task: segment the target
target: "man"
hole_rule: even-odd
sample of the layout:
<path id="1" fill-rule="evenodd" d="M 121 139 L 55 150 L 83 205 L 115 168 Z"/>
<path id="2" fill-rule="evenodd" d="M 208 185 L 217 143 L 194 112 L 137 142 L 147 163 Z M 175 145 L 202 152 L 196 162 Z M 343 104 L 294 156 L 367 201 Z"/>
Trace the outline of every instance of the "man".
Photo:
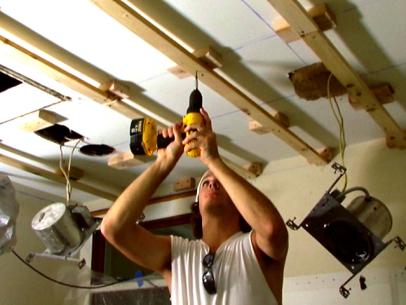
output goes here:
<path id="1" fill-rule="evenodd" d="M 103 219 L 101 230 L 106 239 L 125 255 L 137 264 L 161 273 L 170 290 L 172 304 L 181 305 L 218 305 L 270 305 L 282 303 L 282 294 L 283 272 L 288 246 L 288 234 L 282 218 L 270 200 L 258 190 L 228 167 L 219 156 L 215 135 L 212 129 L 210 118 L 205 110 L 200 109 L 205 122 L 200 126 L 187 126 L 185 132 L 198 128 L 181 141 L 181 123 L 163 131 L 164 138 L 174 136 L 175 140 L 165 149 L 159 149 L 157 160 L 135 180 L 127 188 L 119 197 Z M 208 168 L 199 185 L 197 197 L 202 227 L 202 239 L 191 241 L 178 237 L 155 235 L 136 224 L 135 220 L 140 216 L 148 200 L 160 184 L 175 166 L 183 152 L 196 148 L 200 150 L 200 159 Z M 252 232 L 243 234 L 241 230 L 240 221 L 241 217 L 252 227 Z"/>

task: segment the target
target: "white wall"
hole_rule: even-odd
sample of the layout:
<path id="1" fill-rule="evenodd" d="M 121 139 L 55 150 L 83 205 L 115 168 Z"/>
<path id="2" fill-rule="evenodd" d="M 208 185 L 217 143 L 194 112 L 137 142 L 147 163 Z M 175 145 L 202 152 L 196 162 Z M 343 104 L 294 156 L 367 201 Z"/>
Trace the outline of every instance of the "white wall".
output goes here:
<path id="1" fill-rule="evenodd" d="M 284 285 L 284 305 L 326 305 L 349 305 L 353 304 L 360 305 L 364 304 L 373 305 L 402 305 L 406 304 L 406 271 L 402 268 L 368 268 L 368 270 L 362 273 L 366 280 L 366 289 L 362 291 L 359 287 L 359 283 L 357 279 L 351 282 L 347 288 L 351 288 L 349 298 L 344 298 L 339 294 L 338 287 L 348 279 L 348 272 L 318 274 L 286 278 Z"/>
<path id="2" fill-rule="evenodd" d="M 0 268 L 1 272 L 0 283 L 0 305 L 24 305 L 29 304 L 34 305 L 83 304 L 88 292 L 64 287 L 50 282 L 34 272 L 17 259 L 13 254 L 9 253 L 0 256 Z M 24 259 L 30 251 L 43 253 L 44 247 L 31 228 L 31 219 L 41 208 L 53 202 L 62 200 L 59 198 L 53 198 L 29 189 L 16 186 L 17 190 L 17 197 L 20 207 L 20 211 L 17 221 L 17 243 L 15 249 Z M 77 273 L 78 268 L 69 263 L 41 258 L 35 258 L 32 264 L 46 274 L 60 280 L 72 283 L 84 284 L 86 276 L 83 272 Z"/>
<path id="3" fill-rule="evenodd" d="M 406 223 L 404 219 L 406 215 L 406 154 L 404 150 L 388 149 L 383 140 L 375 140 L 366 143 L 354 145 L 347 149 L 345 158 L 348 175 L 348 187 L 357 186 L 364 186 L 371 195 L 381 200 L 389 209 L 393 218 L 393 228 L 385 240 L 398 234 L 406 242 Z M 320 167 L 308 164 L 300 157 L 287 160 L 270 163 L 265 169 L 264 173 L 253 182 L 258 187 L 267 194 L 278 208 L 285 220 L 297 216 L 296 223 L 300 223 L 328 189 L 336 177 L 330 166 Z M 292 276 L 331 272 L 337 272 L 345 270 L 325 249 L 304 230 L 290 231 L 290 246 L 286 268 L 286 276 Z M 373 267 L 396 266 L 406 265 L 406 253 L 392 247 L 386 249 L 369 265 Z M 341 189 L 342 183 L 337 185 Z M 361 194 L 356 192 L 354 196 Z"/>
<path id="4" fill-rule="evenodd" d="M 284 290 L 285 304 L 386 304 L 406 304 L 405 295 L 397 294 L 389 280 L 384 283 L 378 283 L 359 294 L 358 276 L 351 283 L 357 296 L 343 302 L 337 288 L 352 274 L 309 234 L 302 228 L 297 231 L 289 230 L 289 239 L 290 243 L 285 272 L 286 277 Z M 404 220 L 406 215 L 406 154 L 404 150 L 388 149 L 385 145 L 384 140 L 376 140 L 352 146 L 347 149 L 345 160 L 349 178 L 347 187 L 358 186 L 363 186 L 369 191 L 371 195 L 381 200 L 389 209 L 393 218 L 393 226 L 391 232 L 384 238 L 385 242 L 398 234 L 406 242 L 406 224 Z M 320 167 L 309 165 L 301 157 L 270 163 L 265 169 L 264 173 L 252 183 L 258 187 L 267 194 L 278 208 L 285 220 L 297 217 L 296 224 L 300 223 L 324 194 L 337 176 L 330 166 Z M 403 269 L 406 264 L 406 251 L 401 251 L 392 245 L 383 250 L 360 274 L 379 268 L 386 270 L 393 268 Z M 310 280 L 322 277 L 333 285 L 326 285 L 318 281 Z M 403 280 L 399 287 L 405 288 L 404 274 Z M 341 283 L 337 278 L 337 273 L 340 273 Z M 343 184 L 339 183 L 337 188 L 341 189 Z M 404 301 L 399 303 L 399 297 Z M 381 302 L 383 295 L 385 302 Z M 361 194 L 356 192 L 354 196 Z M 338 159 L 333 161 L 342 162 Z M 349 202 L 345 200 L 344 205 Z"/>
<path id="5" fill-rule="evenodd" d="M 405 151 L 387 149 L 382 139 L 349 147 L 346 156 L 346 164 L 349 176 L 349 187 L 359 185 L 366 187 L 372 195 L 382 200 L 392 213 L 394 225 L 387 238 L 399 235 L 406 241 L 406 223 L 404 219 L 406 212 L 406 156 Z M 290 248 L 286 266 L 285 297 L 285 304 L 343 304 L 337 288 L 342 284 L 341 280 L 349 277 L 350 273 L 305 231 L 301 229 L 297 231 L 290 231 Z M 318 201 L 336 177 L 330 166 L 320 167 L 309 165 L 299 156 L 292 159 L 270 163 L 265 169 L 264 173 L 252 182 L 271 198 L 285 219 L 298 217 L 296 223 L 300 222 Z M 9 253 L 0 257 L 0 304 L 5 305 L 34 304 L 86 304 L 88 292 L 59 286 L 49 282 L 30 270 Z M 17 192 L 20 209 L 20 214 L 18 218 L 16 250 L 25 257 L 32 249 L 41 253 L 44 247 L 29 227 L 34 214 L 44 206 L 56 201 L 24 189 Z M 371 281 L 369 288 L 361 293 L 358 286 L 358 280 L 354 279 L 352 295 L 344 304 L 376 304 L 370 300 L 380 300 L 379 297 L 386 296 L 384 305 L 393 305 L 404 304 L 405 294 L 401 292 L 405 288 L 404 274 L 399 285 L 394 286 L 390 276 L 387 282 L 381 283 L 377 280 Z M 87 277 L 83 272 L 79 273 L 75 267 L 67 263 L 38 259 L 33 264 L 48 274 L 71 283 L 84 284 Z M 406 253 L 389 246 L 361 273 L 374 272 L 377 268 L 382 271 L 403 268 L 406 261 Z M 318 302 L 309 302 L 317 297 Z"/>

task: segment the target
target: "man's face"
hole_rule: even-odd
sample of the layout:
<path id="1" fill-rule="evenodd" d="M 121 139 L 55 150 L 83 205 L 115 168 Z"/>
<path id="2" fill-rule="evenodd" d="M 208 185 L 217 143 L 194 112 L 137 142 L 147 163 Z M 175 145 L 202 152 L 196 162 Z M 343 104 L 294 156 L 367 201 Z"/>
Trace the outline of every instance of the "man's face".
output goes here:
<path id="1" fill-rule="evenodd" d="M 218 206 L 225 206 L 223 205 L 231 203 L 231 200 L 224 188 L 212 173 L 208 172 L 202 180 L 201 185 L 199 196 L 199 205 L 201 210 L 204 209 L 213 207 L 214 208 Z"/>

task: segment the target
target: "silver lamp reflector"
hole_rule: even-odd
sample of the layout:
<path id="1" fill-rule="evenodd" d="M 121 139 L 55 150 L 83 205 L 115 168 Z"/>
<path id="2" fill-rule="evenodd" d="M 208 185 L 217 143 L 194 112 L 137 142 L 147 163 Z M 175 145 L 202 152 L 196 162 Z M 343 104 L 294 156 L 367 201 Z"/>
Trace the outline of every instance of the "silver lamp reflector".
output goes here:
<path id="1" fill-rule="evenodd" d="M 54 254 L 59 254 L 62 252 L 70 252 L 79 246 L 82 240 L 82 233 L 73 219 L 70 211 L 64 203 L 54 203 L 39 211 L 34 217 L 31 224 L 32 228 L 50 252 Z"/>
<path id="2" fill-rule="evenodd" d="M 348 205 L 347 210 L 352 214 L 362 223 L 374 234 L 379 238 L 382 239 L 389 233 L 392 227 L 392 217 L 390 212 L 386 206 L 379 200 L 371 196 L 358 196 Z"/>

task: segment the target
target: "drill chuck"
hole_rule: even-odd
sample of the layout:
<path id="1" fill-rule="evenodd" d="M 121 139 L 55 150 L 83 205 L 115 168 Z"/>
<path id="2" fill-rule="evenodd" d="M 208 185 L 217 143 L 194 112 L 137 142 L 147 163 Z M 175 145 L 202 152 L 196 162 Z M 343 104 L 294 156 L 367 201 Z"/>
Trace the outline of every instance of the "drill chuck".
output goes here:
<path id="1" fill-rule="evenodd" d="M 200 113 L 200 109 L 202 106 L 202 95 L 198 89 L 194 89 L 190 95 L 189 100 L 189 105 L 187 109 L 187 113 L 196 112 L 196 113 Z"/>

